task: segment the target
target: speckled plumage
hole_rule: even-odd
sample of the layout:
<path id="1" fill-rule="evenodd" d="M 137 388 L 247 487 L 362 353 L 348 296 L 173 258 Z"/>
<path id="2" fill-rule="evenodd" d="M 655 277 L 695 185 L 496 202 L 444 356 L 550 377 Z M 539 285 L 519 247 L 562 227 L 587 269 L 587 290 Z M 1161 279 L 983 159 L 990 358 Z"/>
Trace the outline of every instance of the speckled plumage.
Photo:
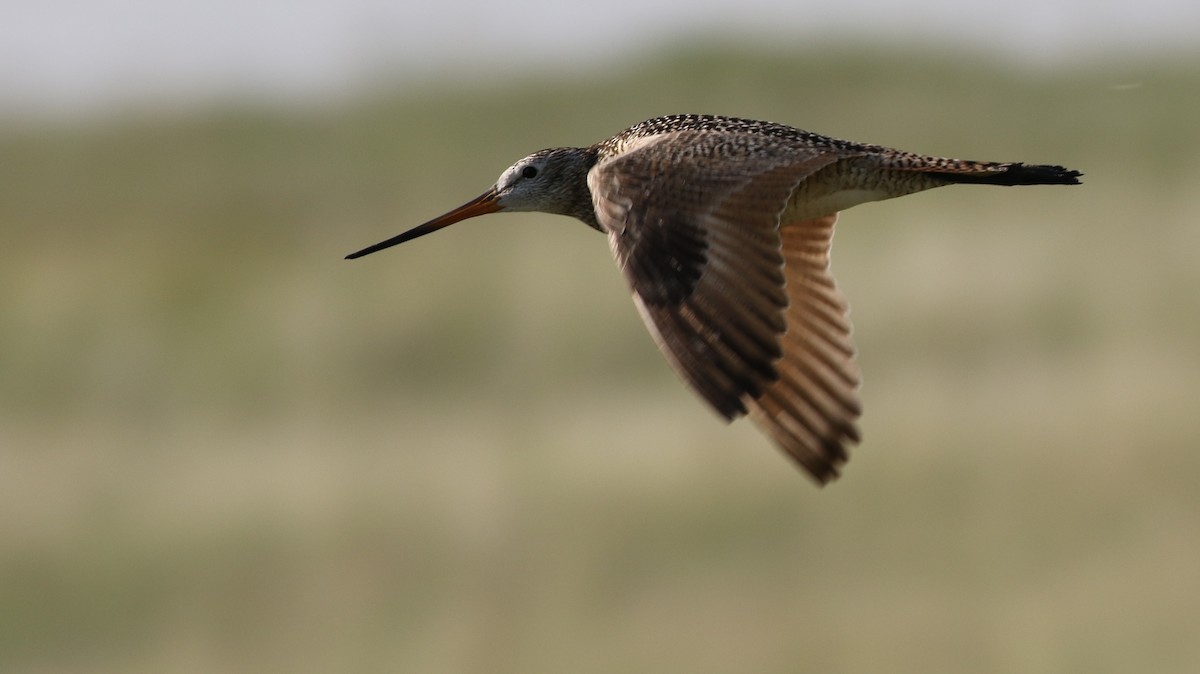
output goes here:
<path id="1" fill-rule="evenodd" d="M 682 131 L 696 131 L 719 135 L 757 137 L 779 141 L 793 147 L 806 147 L 842 154 L 863 154 L 878 157 L 890 168 L 898 170 L 932 170 L 954 172 L 979 172 L 996 173 L 1021 164 L 971 161 L 921 155 L 877 145 L 848 141 L 777 123 L 717 115 L 679 114 L 653 118 L 634 125 L 617 134 L 594 145 L 601 160 L 623 153 L 634 141 L 658 135 Z M 1064 178 L 1077 177 L 1079 173 L 1056 167 L 1047 167 L 1061 170 Z"/>
<path id="2" fill-rule="evenodd" d="M 551 148 L 528 155 L 505 171 L 492 189 L 456 210 L 348 257 L 357 257 L 415 238 L 466 218 L 503 210 L 547 212 L 572 216 L 607 234 L 615 259 L 630 284 L 636 305 L 662 353 L 683 379 L 726 420 L 746 414 L 821 484 L 836 476 L 847 457 L 845 445 L 858 441 L 859 381 L 847 305 L 829 273 L 829 252 L 838 212 L 860 203 L 895 197 L 951 183 L 1012 184 L 1077 184 L 1080 173 L 1055 166 L 970 161 L 926 156 L 841 140 L 774 123 L 709 115 L 674 115 L 646 120 L 587 148 Z"/>

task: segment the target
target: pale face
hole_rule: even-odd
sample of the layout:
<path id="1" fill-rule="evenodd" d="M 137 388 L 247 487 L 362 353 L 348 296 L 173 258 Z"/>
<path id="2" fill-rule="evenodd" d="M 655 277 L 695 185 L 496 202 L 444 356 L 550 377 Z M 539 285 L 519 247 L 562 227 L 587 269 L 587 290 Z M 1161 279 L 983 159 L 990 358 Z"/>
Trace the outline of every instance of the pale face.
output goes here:
<path id="1" fill-rule="evenodd" d="M 582 162 L 580 151 L 572 148 L 555 148 L 536 152 L 518 161 L 503 172 L 494 186 L 501 209 L 505 211 L 532 211 L 571 215 L 578 209 L 576 203 L 580 198 L 579 190 L 586 190 L 585 178 L 586 168 Z"/>
<path id="2" fill-rule="evenodd" d="M 548 158 L 544 150 L 523 158 L 505 170 L 498 179 L 495 186 L 499 201 L 505 211 L 542 211 L 549 185 L 550 172 L 547 170 Z"/>

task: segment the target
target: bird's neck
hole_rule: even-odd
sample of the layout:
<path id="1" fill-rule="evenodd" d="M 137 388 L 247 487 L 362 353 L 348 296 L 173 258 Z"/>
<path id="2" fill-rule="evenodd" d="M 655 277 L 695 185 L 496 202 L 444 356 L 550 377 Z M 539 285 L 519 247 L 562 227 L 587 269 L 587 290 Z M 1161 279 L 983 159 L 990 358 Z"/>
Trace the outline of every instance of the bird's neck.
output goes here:
<path id="1" fill-rule="evenodd" d="M 593 146 L 585 148 L 576 148 L 579 158 L 578 162 L 573 162 L 571 174 L 565 183 L 570 191 L 570 195 L 567 201 L 569 211 L 562 214 L 576 218 L 597 231 L 604 232 L 597 219 L 591 191 L 588 185 L 587 176 L 599 159 L 599 147 Z"/>

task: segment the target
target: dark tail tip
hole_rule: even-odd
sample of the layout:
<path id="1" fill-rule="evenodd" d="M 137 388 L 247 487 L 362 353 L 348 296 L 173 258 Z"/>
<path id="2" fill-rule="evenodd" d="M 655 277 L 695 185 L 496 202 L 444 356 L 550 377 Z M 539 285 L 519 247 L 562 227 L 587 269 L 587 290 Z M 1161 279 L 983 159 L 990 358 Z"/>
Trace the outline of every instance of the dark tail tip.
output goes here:
<path id="1" fill-rule="evenodd" d="M 951 183 L 983 184 L 1009 186 L 1026 185 L 1076 185 L 1081 184 L 1080 178 L 1083 173 L 1055 165 L 1029 165 L 1021 163 L 1000 165 L 1004 170 L 988 172 L 970 173 L 930 172 L 940 178 Z"/>

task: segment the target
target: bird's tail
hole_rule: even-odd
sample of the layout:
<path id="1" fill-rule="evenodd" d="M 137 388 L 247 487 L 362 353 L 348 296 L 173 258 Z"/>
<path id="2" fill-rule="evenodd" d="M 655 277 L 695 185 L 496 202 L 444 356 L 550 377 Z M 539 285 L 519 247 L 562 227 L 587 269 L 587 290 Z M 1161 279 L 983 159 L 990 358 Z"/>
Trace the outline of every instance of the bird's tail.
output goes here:
<path id="1" fill-rule="evenodd" d="M 948 183 L 984 184 L 1009 186 L 1053 184 L 1070 185 L 1080 184 L 1081 172 L 1054 165 L 1032 165 L 1021 163 L 979 163 L 965 162 L 948 170 L 936 169 L 921 172 Z"/>
<path id="2" fill-rule="evenodd" d="M 1002 185 L 1006 186 L 1052 184 L 1074 185 L 1080 183 L 1081 172 L 1056 165 L 1034 165 L 1017 162 L 1008 163 L 975 161 L 922 155 L 897 151 L 885 151 L 875 156 L 876 160 L 882 160 L 882 168 L 905 173 L 916 173 L 946 184 L 960 183 Z"/>

